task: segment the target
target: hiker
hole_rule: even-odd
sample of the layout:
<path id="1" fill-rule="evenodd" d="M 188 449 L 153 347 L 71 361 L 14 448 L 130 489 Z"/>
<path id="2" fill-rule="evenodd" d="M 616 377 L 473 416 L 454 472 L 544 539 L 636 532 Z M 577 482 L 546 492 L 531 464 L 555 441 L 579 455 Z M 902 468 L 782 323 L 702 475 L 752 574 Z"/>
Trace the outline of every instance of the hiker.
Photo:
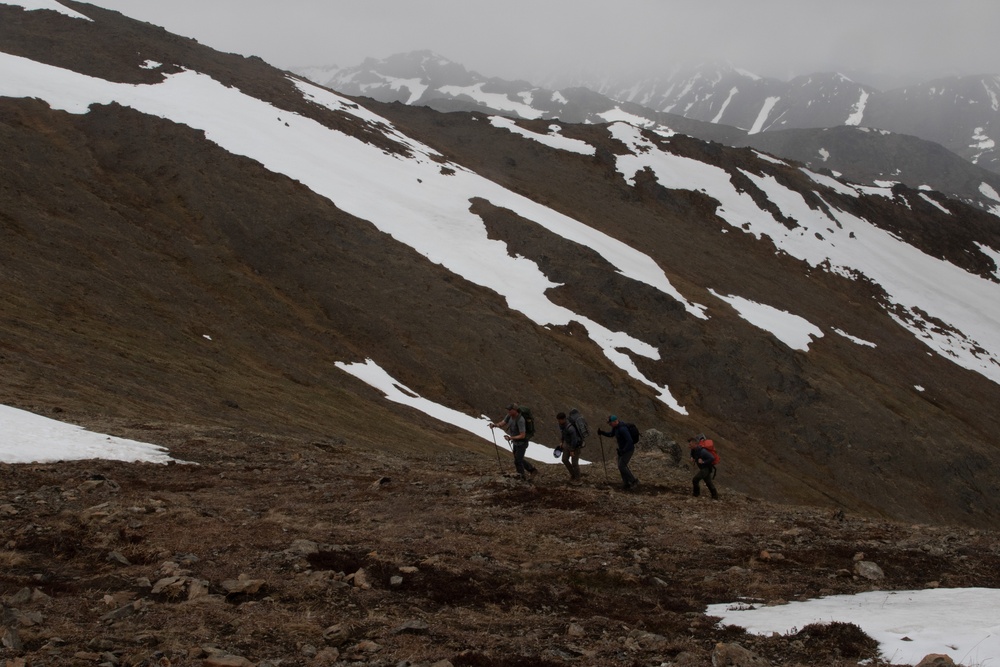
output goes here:
<path id="1" fill-rule="evenodd" d="M 497 422 L 490 422 L 490 428 L 502 428 L 506 431 L 505 440 L 511 443 L 514 459 L 515 470 L 522 479 L 528 479 L 527 475 L 535 476 L 537 469 L 525 457 L 529 441 L 524 418 L 518 405 L 510 403 L 507 407 L 507 416 Z"/>
<path id="2" fill-rule="evenodd" d="M 635 448 L 635 443 L 626 425 L 618 420 L 618 416 L 611 414 L 607 421 L 611 428 L 609 432 L 598 430 L 598 435 L 609 437 L 615 437 L 617 441 L 617 456 L 618 468 L 620 472 L 625 490 L 631 489 L 639 485 L 639 480 L 634 476 L 629 468 L 629 463 Z"/>
<path id="3" fill-rule="evenodd" d="M 562 450 L 562 462 L 570 473 L 570 484 L 579 486 L 582 482 L 579 464 L 580 449 L 583 445 L 583 438 L 576 424 L 569 422 L 564 412 L 559 412 L 556 416 L 560 431 L 560 446 Z"/>
<path id="4" fill-rule="evenodd" d="M 703 444 L 706 440 L 704 436 L 690 437 L 688 442 L 692 459 L 698 467 L 698 471 L 693 478 L 693 496 L 698 497 L 700 493 L 700 482 L 704 481 L 713 499 L 718 499 L 718 493 L 713 481 L 715 470 L 715 455 L 707 448 Z"/>

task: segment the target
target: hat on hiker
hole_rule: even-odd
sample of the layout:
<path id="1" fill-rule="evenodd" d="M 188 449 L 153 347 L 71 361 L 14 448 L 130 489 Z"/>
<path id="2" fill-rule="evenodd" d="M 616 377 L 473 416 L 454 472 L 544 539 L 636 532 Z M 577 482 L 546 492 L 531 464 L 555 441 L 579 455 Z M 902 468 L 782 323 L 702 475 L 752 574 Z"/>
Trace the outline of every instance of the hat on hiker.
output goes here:
<path id="1" fill-rule="evenodd" d="M 513 404 L 509 404 L 506 408 L 508 410 L 518 410 L 518 406 L 517 405 L 512 403 Z"/>
<path id="2" fill-rule="evenodd" d="M 618 419 L 617 415 L 611 414 L 608 419 L 608 423 L 612 423 L 616 421 L 618 421 Z"/>

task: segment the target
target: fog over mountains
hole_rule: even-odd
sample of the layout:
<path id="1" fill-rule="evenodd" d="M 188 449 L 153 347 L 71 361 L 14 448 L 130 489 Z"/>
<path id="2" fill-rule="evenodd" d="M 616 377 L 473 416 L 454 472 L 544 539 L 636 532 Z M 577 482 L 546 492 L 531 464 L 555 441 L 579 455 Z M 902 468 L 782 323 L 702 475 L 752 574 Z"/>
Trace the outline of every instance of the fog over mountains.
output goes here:
<path id="1" fill-rule="evenodd" d="M 988 210 L 997 207 L 1000 188 L 1000 161 L 995 138 L 1000 132 L 1000 75 L 943 79 L 883 92 L 834 73 L 798 77 L 788 82 L 764 78 L 730 66 L 670 70 L 660 77 L 634 80 L 606 78 L 554 79 L 547 87 L 483 77 L 430 52 L 411 52 L 347 68 L 300 70 L 303 75 L 347 94 L 368 96 L 381 101 L 425 105 L 444 111 L 478 108 L 515 117 L 598 123 L 622 118 L 648 125 L 664 125 L 690 135 L 735 146 L 748 145 L 862 182 L 891 181 L 918 187 L 926 185 Z"/>

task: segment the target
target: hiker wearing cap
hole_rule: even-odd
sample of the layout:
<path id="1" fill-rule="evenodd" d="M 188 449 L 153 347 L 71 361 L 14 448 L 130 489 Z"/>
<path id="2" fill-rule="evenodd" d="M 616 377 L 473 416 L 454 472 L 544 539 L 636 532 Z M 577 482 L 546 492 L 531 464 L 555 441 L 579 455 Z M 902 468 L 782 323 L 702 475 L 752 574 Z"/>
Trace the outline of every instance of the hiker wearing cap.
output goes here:
<path id="1" fill-rule="evenodd" d="M 607 437 L 615 437 L 617 441 L 617 455 L 618 467 L 623 481 L 624 489 L 628 490 L 637 486 L 640 482 L 632 473 L 629 467 L 629 463 L 635 448 L 635 444 L 631 435 L 625 424 L 619 421 L 617 415 L 610 415 L 607 421 L 611 428 L 609 432 L 598 430 L 599 435 Z"/>
<path id="2" fill-rule="evenodd" d="M 527 475 L 535 476 L 537 469 L 525 457 L 529 442 L 524 418 L 517 404 L 509 404 L 507 408 L 508 415 L 497 422 L 490 422 L 490 428 L 503 428 L 507 434 L 503 437 L 511 444 L 513 453 L 515 469 L 522 479 L 527 479 Z"/>
<path id="3" fill-rule="evenodd" d="M 718 493 L 713 481 L 713 477 L 715 469 L 715 457 L 701 442 L 705 440 L 704 436 L 689 438 L 688 442 L 690 450 L 690 456 L 699 469 L 693 478 L 693 496 L 698 497 L 700 493 L 700 482 L 704 481 L 713 499 L 718 499 Z"/>
<path id="4" fill-rule="evenodd" d="M 562 461 L 569 472 L 571 485 L 578 485 L 582 483 L 579 465 L 580 450 L 583 444 L 583 439 L 576 426 L 568 421 L 565 412 L 559 412 L 556 416 L 560 431 L 560 447 L 562 451 Z"/>

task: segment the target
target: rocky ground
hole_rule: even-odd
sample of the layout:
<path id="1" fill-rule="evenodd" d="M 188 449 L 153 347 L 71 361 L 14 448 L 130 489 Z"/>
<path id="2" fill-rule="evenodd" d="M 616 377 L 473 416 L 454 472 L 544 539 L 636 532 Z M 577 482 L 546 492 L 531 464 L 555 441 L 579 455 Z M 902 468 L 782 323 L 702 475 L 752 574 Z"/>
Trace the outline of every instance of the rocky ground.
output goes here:
<path id="1" fill-rule="evenodd" d="M 392 456 L 336 439 L 308 442 L 224 429 L 211 430 L 152 424 L 116 427 L 115 434 L 167 445 L 187 466 L 92 461 L 0 466 L 0 534 L 1 666 L 59 665 L 159 666 L 396 665 L 507 667 L 534 665 L 884 665 L 874 642 L 853 625 L 808 626 L 788 636 L 756 637 L 704 615 L 706 604 L 746 599 L 771 603 L 874 589 L 907 589 L 934 586 L 1000 586 L 1000 540 L 996 533 L 964 528 L 889 523 L 830 510 L 775 505 L 728 491 L 725 466 L 719 472 L 720 501 L 689 496 L 690 470 L 670 443 L 641 447 L 633 467 L 643 483 L 632 493 L 619 490 L 613 464 L 604 469 L 596 439 L 586 447 L 597 463 L 586 467 L 583 486 L 571 486 L 562 466 L 546 466 L 531 484 L 512 478 L 510 457 L 492 451 Z"/>

